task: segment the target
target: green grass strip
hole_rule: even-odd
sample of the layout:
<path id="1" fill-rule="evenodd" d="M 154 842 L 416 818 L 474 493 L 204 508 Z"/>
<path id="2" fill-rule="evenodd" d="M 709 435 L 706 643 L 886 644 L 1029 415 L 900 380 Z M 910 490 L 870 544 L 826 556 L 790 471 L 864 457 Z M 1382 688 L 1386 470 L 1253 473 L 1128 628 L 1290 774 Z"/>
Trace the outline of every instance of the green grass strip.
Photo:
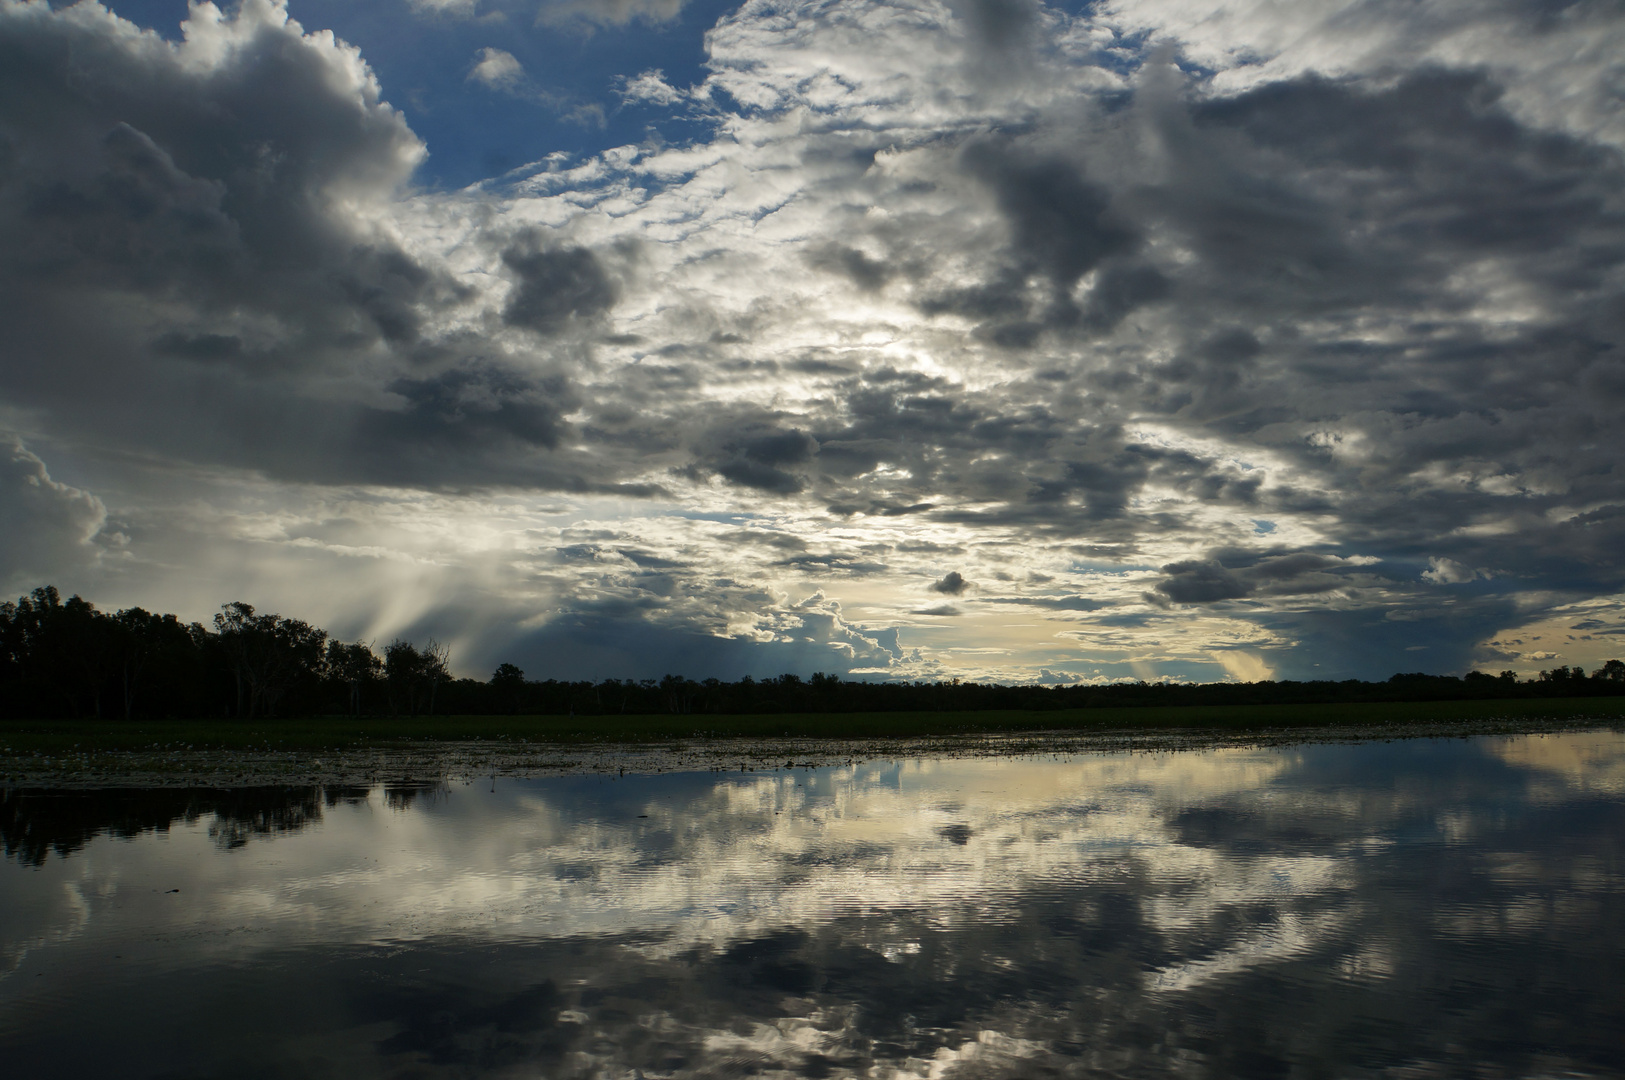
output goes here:
<path id="1" fill-rule="evenodd" d="M 1625 720 L 1625 698 L 1573 698 L 1567 699 L 1110 708 L 1051 711 L 906 712 L 835 714 L 595 716 L 448 716 L 377 718 L 329 717 L 258 720 L 74 721 L 0 721 L 0 753 L 13 754 L 155 750 L 159 749 L 314 750 L 386 747 L 406 742 L 471 741 L 582 744 L 655 744 L 695 738 L 912 738 L 1057 730 L 1080 732 L 1119 730 L 1187 729 L 1228 732 L 1287 727 L 1346 727 L 1459 721 L 1594 720 L 1607 725 Z"/>

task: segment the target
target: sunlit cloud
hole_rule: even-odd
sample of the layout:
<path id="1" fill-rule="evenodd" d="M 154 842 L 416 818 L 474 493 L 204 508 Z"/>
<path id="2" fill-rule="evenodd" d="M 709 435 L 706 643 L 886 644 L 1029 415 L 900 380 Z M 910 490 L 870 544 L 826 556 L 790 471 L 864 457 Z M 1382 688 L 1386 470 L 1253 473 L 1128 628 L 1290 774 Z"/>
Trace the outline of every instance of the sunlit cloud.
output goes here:
<path id="1" fill-rule="evenodd" d="M 520 38 L 466 45 L 455 61 L 465 96 L 606 131 L 636 115 L 629 139 L 576 151 L 543 146 L 462 191 L 413 185 L 430 154 L 358 47 L 302 25 L 272 0 L 194 8 L 179 41 L 162 40 L 90 4 L 62 10 L 7 0 L 0 16 L 9 82 L 54 104 L 0 117 L 20 151 L 17 191 L 63 191 L 58 201 L 0 200 L 6 317 L 23 352 L 0 373 L 2 414 L 58 497 L 21 502 L 8 580 L 23 589 L 45 574 L 101 603 L 177 609 L 192 619 L 235 597 L 361 634 L 417 633 L 455 642 L 454 667 L 483 677 L 499 660 L 611 676 L 831 670 L 880 677 L 1039 679 L 1378 677 L 1424 665 L 1442 672 L 1563 649 L 1496 646 L 1495 639 L 1622 588 L 1615 404 L 1624 387 L 1611 339 L 1619 288 L 1618 133 L 1600 102 L 1617 27 L 1578 7 L 1535 40 L 1519 3 L 1430 11 L 1144 2 L 1069 13 L 1037 4 L 745 4 L 708 28 L 698 78 L 641 59 L 595 86 L 548 89 Z M 550 5 L 541 19 L 633 35 L 689 18 L 681 4 Z M 99 55 L 90 96 L 69 95 L 51 56 Z M 85 516 L 70 560 L 41 560 L 82 496 Z M 827 626 L 793 605 L 821 591 Z"/>
<path id="2" fill-rule="evenodd" d="M 505 89 L 517 85 L 524 77 L 523 65 L 510 53 L 493 47 L 487 47 L 481 50 L 469 75 L 470 80 L 479 82 L 494 89 Z"/>

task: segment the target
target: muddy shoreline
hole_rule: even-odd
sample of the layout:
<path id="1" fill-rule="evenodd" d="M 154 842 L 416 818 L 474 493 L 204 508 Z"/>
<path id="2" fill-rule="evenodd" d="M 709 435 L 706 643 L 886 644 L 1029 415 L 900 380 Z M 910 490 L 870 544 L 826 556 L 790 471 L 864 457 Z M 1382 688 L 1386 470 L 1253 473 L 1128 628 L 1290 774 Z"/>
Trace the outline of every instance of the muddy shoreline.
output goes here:
<path id="1" fill-rule="evenodd" d="M 357 749 L 316 751 L 188 750 L 103 751 L 61 754 L 0 754 L 0 786 L 29 789 L 162 788 L 234 788 L 279 785 L 353 785 L 458 782 L 490 777 L 543 777 L 570 774 L 629 775 L 680 772 L 758 772 L 921 758 L 1048 757 L 1097 753 L 1170 753 L 1221 748 L 1248 748 L 1426 738 L 1463 738 L 1619 729 L 1619 725 L 1593 718 L 1544 720 L 1519 718 L 1329 727 L 1275 727 L 1248 731 L 1199 729 L 1125 729 L 1101 732 L 1041 731 L 1001 734 L 841 739 L 796 738 L 696 738 L 632 744 L 557 744 L 507 741 L 411 742 Z"/>

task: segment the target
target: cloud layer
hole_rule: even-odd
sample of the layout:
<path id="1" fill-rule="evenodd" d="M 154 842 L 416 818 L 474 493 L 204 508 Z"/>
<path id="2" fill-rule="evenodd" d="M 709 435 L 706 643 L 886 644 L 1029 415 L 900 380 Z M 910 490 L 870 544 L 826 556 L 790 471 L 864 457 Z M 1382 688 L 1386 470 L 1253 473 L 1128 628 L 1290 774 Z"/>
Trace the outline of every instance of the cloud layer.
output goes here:
<path id="1" fill-rule="evenodd" d="M 374 633 L 431 631 L 456 643 L 468 671 L 512 657 L 533 674 L 734 674 L 793 669 L 1028 679 L 1385 676 L 1395 670 L 1541 666 L 1536 651 L 1594 666 L 1613 645 L 1564 613 L 1616 610 L 1625 501 L 1620 477 L 1625 170 L 1612 100 L 1620 19 L 1582 4 L 1553 17 L 1515 3 L 1429 7 L 1120 3 L 1077 16 L 1036 3 L 747 3 L 711 29 L 705 81 L 676 87 L 651 68 L 624 74 L 619 92 L 707 134 L 537 162 L 459 193 L 409 187 L 425 151 L 354 49 L 257 0 L 230 14 L 195 6 L 179 43 L 148 34 L 98 8 L 0 0 L 0 81 L 0 161 L 0 315 L 13 330 L 0 377 L 0 419 L 32 447 L 50 445 L 119 520 L 129 549 L 62 582 L 113 602 L 207 605 L 237 596 Z M 523 74 L 510 53 L 487 48 L 469 76 L 500 88 Z M 182 583 L 179 552 L 223 551 Z M 670 17 L 659 5 L 625 5 L 625 19 Z"/>

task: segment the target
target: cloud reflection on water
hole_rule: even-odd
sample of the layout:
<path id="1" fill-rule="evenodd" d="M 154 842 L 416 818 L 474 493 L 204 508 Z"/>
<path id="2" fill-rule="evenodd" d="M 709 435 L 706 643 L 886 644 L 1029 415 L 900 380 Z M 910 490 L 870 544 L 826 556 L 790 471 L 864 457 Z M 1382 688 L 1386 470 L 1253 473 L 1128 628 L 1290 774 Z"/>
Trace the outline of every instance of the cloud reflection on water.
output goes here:
<path id="1" fill-rule="evenodd" d="M 1332 1067 L 1357 1074 L 1470 1060 L 1524 1071 L 1558 1065 L 1583 1072 L 1620 1059 L 1619 950 L 1608 928 L 1620 925 L 1625 735 L 1584 735 L 1019 759 L 913 761 L 774 773 L 552 778 L 333 800 L 290 788 L 301 827 L 254 832 L 237 848 L 201 816 L 165 831 L 95 839 L 68 855 L 0 871 L 7 976 L 0 978 L 0 1043 L 28 1056 L 86 1006 L 137 978 L 179 1004 L 207 995 L 288 994 L 302 1002 L 292 1015 L 252 1019 L 249 1043 L 195 1038 L 180 1064 L 199 1075 L 228 1070 L 251 1043 L 280 1070 L 311 1075 L 319 1058 L 351 1075 L 674 1075 L 953 1075 L 1281 1073 Z M 44 993 L 36 967 L 79 980 L 66 997 Z M 12 822 L 28 811 L 42 796 L 12 793 Z M 114 951 L 133 957 L 129 976 L 105 966 Z M 153 1015 L 139 1043 L 176 1021 Z M 94 1055 L 94 1038 L 68 1055 Z"/>

